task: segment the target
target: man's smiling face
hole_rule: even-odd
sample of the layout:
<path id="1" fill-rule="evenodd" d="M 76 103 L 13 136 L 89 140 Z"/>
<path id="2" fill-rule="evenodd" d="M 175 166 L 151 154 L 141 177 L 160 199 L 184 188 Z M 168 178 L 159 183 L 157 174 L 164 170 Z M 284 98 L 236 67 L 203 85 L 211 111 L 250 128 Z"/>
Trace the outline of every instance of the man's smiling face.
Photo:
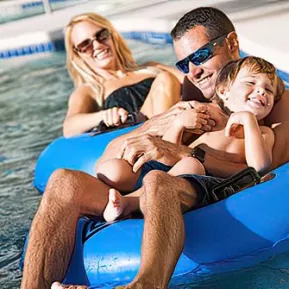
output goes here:
<path id="1" fill-rule="evenodd" d="M 197 66 L 190 62 L 189 67 L 189 72 L 187 75 L 188 79 L 197 87 L 201 90 L 205 97 L 209 99 L 213 97 L 214 93 L 216 79 L 219 72 L 222 67 L 231 60 L 236 59 L 236 53 L 232 53 L 229 46 L 227 38 L 225 39 L 221 45 L 217 45 L 214 53 L 212 57 L 202 64 Z M 181 60 L 185 58 L 212 40 L 208 37 L 206 29 L 204 26 L 196 26 L 185 33 L 181 38 L 174 41 L 174 47 L 176 55 L 178 60 Z"/>

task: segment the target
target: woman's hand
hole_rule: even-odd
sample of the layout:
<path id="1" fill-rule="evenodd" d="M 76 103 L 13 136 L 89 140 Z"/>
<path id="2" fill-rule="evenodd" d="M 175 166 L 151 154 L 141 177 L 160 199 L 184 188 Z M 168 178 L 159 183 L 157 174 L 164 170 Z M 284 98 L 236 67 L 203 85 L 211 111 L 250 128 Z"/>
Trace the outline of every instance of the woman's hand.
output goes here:
<path id="1" fill-rule="evenodd" d="M 114 126 L 118 126 L 126 121 L 128 116 L 128 111 L 124 110 L 126 109 L 115 107 L 113 107 L 113 108 L 105 110 L 102 111 L 102 117 L 104 122 L 107 127 Z"/>

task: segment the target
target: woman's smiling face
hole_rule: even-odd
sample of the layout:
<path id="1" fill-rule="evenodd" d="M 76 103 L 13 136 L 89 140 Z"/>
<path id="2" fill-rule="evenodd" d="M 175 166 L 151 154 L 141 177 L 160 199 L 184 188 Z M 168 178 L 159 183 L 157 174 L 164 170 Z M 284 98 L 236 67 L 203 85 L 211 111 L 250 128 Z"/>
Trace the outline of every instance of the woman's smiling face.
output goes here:
<path id="1" fill-rule="evenodd" d="M 265 118 L 271 111 L 274 104 L 274 100 L 276 92 L 276 84 L 274 87 L 267 74 L 261 73 L 254 73 L 246 67 L 241 68 L 236 78 L 230 87 L 224 88 L 219 96 L 223 99 L 225 106 L 229 108 L 233 112 L 246 111 L 250 112 L 255 115 L 258 120 Z"/>
<path id="2" fill-rule="evenodd" d="M 76 51 L 85 62 L 92 68 L 99 68 L 109 70 L 117 70 L 116 64 L 117 62 L 115 48 L 110 34 L 108 30 L 91 22 L 87 21 L 83 21 L 74 25 L 73 29 L 72 27 L 71 38 L 72 44 Z M 86 47 L 82 50 L 78 49 L 80 47 Z"/>

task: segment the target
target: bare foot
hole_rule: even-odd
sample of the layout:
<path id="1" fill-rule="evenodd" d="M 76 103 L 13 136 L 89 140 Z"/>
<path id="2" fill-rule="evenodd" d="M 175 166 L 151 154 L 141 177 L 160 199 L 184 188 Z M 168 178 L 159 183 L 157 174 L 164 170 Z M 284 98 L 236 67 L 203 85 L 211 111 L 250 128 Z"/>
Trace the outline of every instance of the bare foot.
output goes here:
<path id="1" fill-rule="evenodd" d="M 113 288 L 116 289 L 149 289 L 168 289 L 163 287 L 162 287 L 158 284 L 153 284 L 150 282 L 136 281 L 124 286 L 118 286 Z"/>
<path id="2" fill-rule="evenodd" d="M 125 199 L 118 191 L 114 189 L 110 189 L 109 192 L 109 198 L 108 203 L 104 211 L 103 215 L 104 219 L 108 222 L 116 220 L 122 213 L 124 209 L 125 205 Z"/>
<path id="3" fill-rule="evenodd" d="M 88 287 L 83 285 L 63 285 L 58 282 L 54 282 L 51 287 L 51 289 L 66 289 L 64 288 L 69 289 L 88 289 Z"/>

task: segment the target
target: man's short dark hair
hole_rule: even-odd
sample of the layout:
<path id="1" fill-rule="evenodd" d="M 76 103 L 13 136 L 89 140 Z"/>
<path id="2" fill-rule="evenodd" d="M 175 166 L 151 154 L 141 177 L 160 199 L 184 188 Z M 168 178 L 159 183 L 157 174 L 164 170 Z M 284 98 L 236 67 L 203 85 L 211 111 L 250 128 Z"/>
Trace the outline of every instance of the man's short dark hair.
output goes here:
<path id="1" fill-rule="evenodd" d="M 185 33 L 191 29 L 197 26 L 201 26 L 205 27 L 207 31 L 207 35 L 210 40 L 235 30 L 235 29 L 231 21 L 226 15 L 225 13 L 215 8 L 211 7 L 199 7 L 187 13 L 180 19 L 171 32 L 171 36 L 173 40 L 177 40 L 184 36 Z"/>

